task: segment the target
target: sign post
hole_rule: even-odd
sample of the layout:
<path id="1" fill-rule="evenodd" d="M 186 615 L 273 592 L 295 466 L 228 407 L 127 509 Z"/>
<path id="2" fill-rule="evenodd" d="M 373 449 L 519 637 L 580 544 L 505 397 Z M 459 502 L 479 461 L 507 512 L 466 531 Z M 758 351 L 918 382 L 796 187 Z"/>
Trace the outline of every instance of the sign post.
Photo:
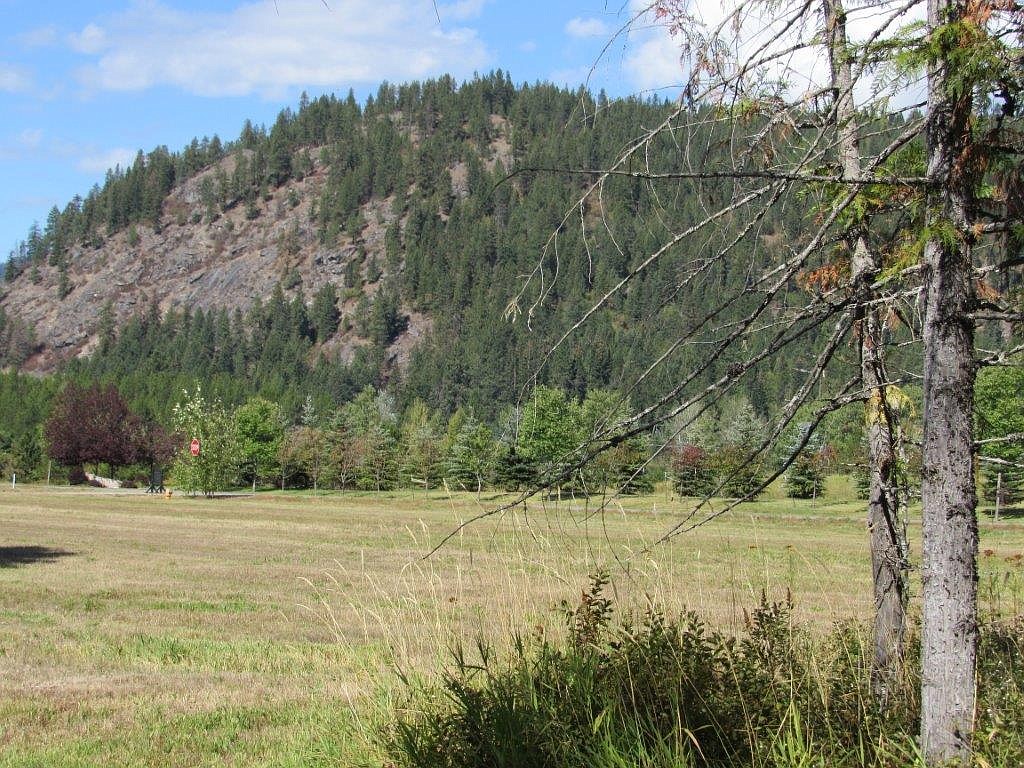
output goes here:
<path id="1" fill-rule="evenodd" d="M 198 438 L 192 438 L 190 445 L 190 452 L 193 457 L 198 457 L 200 454 L 200 442 Z"/>

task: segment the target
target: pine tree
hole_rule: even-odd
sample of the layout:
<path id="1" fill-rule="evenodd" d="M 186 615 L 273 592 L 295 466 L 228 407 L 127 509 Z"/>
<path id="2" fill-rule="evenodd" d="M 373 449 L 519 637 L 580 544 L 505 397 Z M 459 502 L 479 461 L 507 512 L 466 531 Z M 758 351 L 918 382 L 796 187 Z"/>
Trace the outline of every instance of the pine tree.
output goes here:
<path id="1" fill-rule="evenodd" d="M 312 307 L 310 313 L 310 320 L 315 333 L 316 341 L 322 343 L 331 338 L 337 331 L 340 319 L 340 313 L 338 309 L 338 298 L 337 291 L 333 283 L 327 282 L 314 294 Z"/>
<path id="2" fill-rule="evenodd" d="M 806 451 L 800 453 L 786 472 L 786 492 L 789 497 L 799 499 L 806 499 L 817 498 L 823 493 L 825 477 L 820 465 L 819 455 Z"/>

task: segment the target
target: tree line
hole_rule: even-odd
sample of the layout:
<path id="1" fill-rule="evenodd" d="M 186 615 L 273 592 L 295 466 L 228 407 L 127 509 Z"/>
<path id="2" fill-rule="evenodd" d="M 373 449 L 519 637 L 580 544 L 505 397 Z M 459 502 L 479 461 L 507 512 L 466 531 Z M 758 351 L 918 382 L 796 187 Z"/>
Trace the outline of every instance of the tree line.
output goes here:
<path id="1" fill-rule="evenodd" d="M 166 424 L 138 414 L 113 383 L 83 384 L 70 379 L 58 390 L 52 382 L 3 373 L 0 377 L 0 403 L 18 399 L 22 433 L 12 440 L 8 431 L 0 431 L 0 462 L 6 474 L 17 473 L 22 480 L 42 480 L 50 472 L 55 481 L 85 482 L 84 471 L 107 472 L 129 482 L 146 483 L 153 468 L 169 472 L 170 483 L 189 492 L 206 493 L 240 487 L 388 491 L 402 488 L 519 491 L 548 483 L 559 494 L 648 493 L 663 479 L 679 497 L 753 497 L 767 473 L 781 464 L 803 426 L 798 426 L 778 451 L 758 462 L 745 461 L 746 447 L 763 439 L 768 427 L 744 396 L 736 397 L 679 434 L 632 435 L 620 440 L 635 414 L 629 400 L 614 390 L 592 390 L 582 400 L 555 388 L 538 386 L 517 406 L 506 408 L 495 423 L 484 421 L 469 408 L 460 408 L 447 417 L 418 400 L 401 410 L 390 393 L 368 385 L 342 406 L 322 409 L 308 396 L 294 419 L 277 403 L 255 394 L 232 407 L 197 384 L 179 392 Z M 822 496 L 826 474 L 864 475 L 863 428 L 855 419 L 837 417 L 786 473 L 784 488 L 793 499 Z M 996 420 L 1019 402 L 1024 375 L 1010 382 L 1003 373 L 989 384 L 991 405 L 978 413 L 980 422 Z M 994 442 L 992 452 L 1005 476 L 1003 490 L 1007 500 L 1020 486 L 1020 474 L 1002 464 L 1006 443 Z M 581 444 L 596 449 L 591 460 L 577 466 Z M 200 455 L 194 458 L 189 449 L 192 439 L 200 440 Z M 905 471 L 916 474 L 920 465 L 912 464 Z"/>
<path id="2" fill-rule="evenodd" d="M 516 490 L 536 484 L 542 475 L 560 471 L 577 443 L 611 417 L 628 417 L 628 405 L 615 393 L 596 390 L 580 402 L 555 389 L 537 388 L 518 414 L 509 410 L 497 431 L 477 418 L 470 409 L 459 409 L 445 420 L 419 400 L 400 413 L 391 395 L 368 386 L 340 408 L 321 412 L 308 397 L 296 422 L 289 422 L 279 404 L 255 395 L 231 410 L 218 397 L 205 394 L 200 386 L 183 391 L 173 410 L 169 429 L 135 414 L 113 384 L 83 386 L 71 381 L 58 393 L 40 432 L 46 456 L 67 468 L 70 481 L 83 482 L 85 466 L 112 472 L 135 464 L 137 470 L 169 467 L 173 484 L 189 493 L 209 493 L 237 486 L 387 491 L 402 488 L 483 490 L 496 487 Z M 636 493 L 654 488 L 646 466 L 650 453 L 646 440 L 632 438 L 591 465 L 572 474 L 563 485 L 567 493 L 590 493 L 618 487 Z M 33 460 L 24 456 L 12 456 L 8 461 Z M 197 440 L 198 456 L 190 449 Z"/>

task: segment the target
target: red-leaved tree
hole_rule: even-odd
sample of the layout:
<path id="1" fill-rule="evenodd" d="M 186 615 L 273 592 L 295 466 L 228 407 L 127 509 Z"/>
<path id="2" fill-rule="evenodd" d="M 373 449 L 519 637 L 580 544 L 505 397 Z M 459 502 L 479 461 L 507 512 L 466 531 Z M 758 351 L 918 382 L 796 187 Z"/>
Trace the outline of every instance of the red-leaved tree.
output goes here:
<path id="1" fill-rule="evenodd" d="M 113 473 L 118 467 L 134 463 L 142 458 L 140 440 L 144 432 L 141 420 L 129 407 L 113 384 L 82 386 L 70 381 L 58 396 L 44 429 L 50 457 L 59 463 L 74 468 L 80 468 L 86 464 L 108 463 Z"/>

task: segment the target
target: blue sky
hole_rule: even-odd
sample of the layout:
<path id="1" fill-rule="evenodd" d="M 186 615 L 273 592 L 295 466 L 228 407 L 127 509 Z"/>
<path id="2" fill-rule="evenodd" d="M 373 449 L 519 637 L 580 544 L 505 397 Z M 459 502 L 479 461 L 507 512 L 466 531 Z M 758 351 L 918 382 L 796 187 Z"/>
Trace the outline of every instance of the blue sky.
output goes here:
<path id="1" fill-rule="evenodd" d="M 195 136 L 219 134 L 224 140 L 236 137 L 244 119 L 270 124 L 283 106 L 294 106 L 303 89 L 311 95 L 354 89 L 360 101 L 384 79 L 397 83 L 449 73 L 461 79 L 497 68 L 506 69 L 516 82 L 546 80 L 573 85 L 583 82 L 596 62 L 590 85 L 618 95 L 678 80 L 678 61 L 662 31 L 635 31 L 630 42 L 620 38 L 602 57 L 600 53 L 640 0 L 437 0 L 303 0 L 103 0 L 88 2 L 0 0 L 0 17 L 4 18 L 0 75 L 0 262 L 36 219 L 42 224 L 52 204 L 62 207 L 75 193 L 85 194 L 114 164 L 130 162 L 138 149 L 149 150 L 161 143 L 176 151 Z"/>

